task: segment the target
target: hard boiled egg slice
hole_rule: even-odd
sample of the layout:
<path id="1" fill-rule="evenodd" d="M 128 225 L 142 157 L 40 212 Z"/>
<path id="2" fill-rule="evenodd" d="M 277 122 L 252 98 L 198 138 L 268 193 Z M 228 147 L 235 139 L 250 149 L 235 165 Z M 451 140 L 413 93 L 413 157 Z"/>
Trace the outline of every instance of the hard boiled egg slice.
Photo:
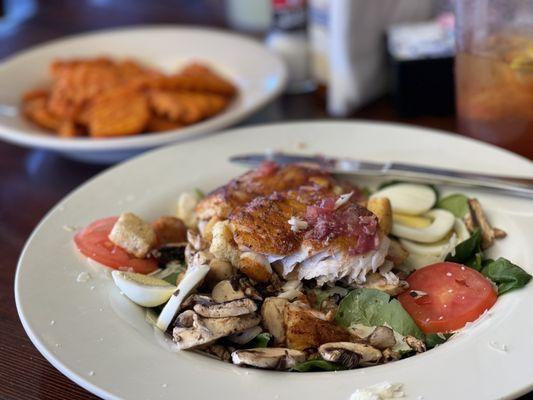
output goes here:
<path id="1" fill-rule="evenodd" d="M 453 230 L 445 236 L 442 240 L 428 244 L 415 242 L 407 239 L 400 239 L 400 242 L 405 249 L 411 254 L 415 254 L 433 256 L 439 257 L 447 254 L 454 247 L 458 244 L 468 239 L 470 235 L 464 223 L 461 219 L 456 218 L 453 226 Z"/>
<path id="2" fill-rule="evenodd" d="M 417 242 L 426 243 L 433 243 L 443 239 L 452 229 L 455 221 L 454 215 L 448 211 L 440 209 L 435 209 L 424 214 L 421 216 L 428 219 L 432 222 L 424 227 L 414 227 L 403 224 L 397 220 L 393 224 L 392 233 L 399 238 L 404 239 L 409 239 Z"/>
<path id="3" fill-rule="evenodd" d="M 176 286 L 172 285 L 164 280 L 149 276 L 137 273 L 114 270 L 112 274 L 113 279 L 117 287 L 131 300 L 137 304 L 146 307 L 154 307 L 165 303 L 176 289 Z"/>
<path id="4" fill-rule="evenodd" d="M 184 277 L 180 282 L 161 312 L 159 316 L 156 324 L 159 329 L 163 331 L 166 331 L 168 327 L 178 312 L 184 299 L 197 287 L 201 284 L 210 269 L 209 265 L 205 264 L 191 264 L 185 273 Z"/>
<path id="5" fill-rule="evenodd" d="M 402 213 L 412 215 L 419 215 L 427 212 L 435 205 L 437 198 L 435 191 L 430 187 L 426 185 L 410 183 L 398 183 L 386 187 L 373 194 L 370 198 L 379 197 L 385 197 L 390 200 L 392 209 L 394 213 Z"/>

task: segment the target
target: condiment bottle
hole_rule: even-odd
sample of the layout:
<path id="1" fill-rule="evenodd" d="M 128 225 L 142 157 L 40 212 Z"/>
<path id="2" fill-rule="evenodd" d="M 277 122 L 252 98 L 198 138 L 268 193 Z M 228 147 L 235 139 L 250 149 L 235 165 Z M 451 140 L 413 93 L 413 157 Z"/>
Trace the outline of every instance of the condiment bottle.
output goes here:
<path id="1" fill-rule="evenodd" d="M 286 91 L 289 93 L 301 93 L 310 91 L 314 89 L 314 84 L 310 76 L 310 70 L 308 38 L 306 29 L 307 11 L 305 0 L 272 0 L 273 21 L 271 30 L 266 39 L 267 46 L 280 55 L 286 63 L 288 70 L 288 85 Z"/>

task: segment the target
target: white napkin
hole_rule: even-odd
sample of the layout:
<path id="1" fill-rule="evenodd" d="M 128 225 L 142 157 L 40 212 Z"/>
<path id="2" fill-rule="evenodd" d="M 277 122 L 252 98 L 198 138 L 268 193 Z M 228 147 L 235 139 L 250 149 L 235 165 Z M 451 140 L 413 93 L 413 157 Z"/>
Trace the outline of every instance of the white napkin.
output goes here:
<path id="1" fill-rule="evenodd" d="M 433 7 L 433 1 L 429 0 L 331 0 L 329 12 L 329 74 L 327 106 L 329 114 L 339 117 L 347 116 L 355 109 L 383 94 L 386 89 L 386 49 L 385 33 L 388 26 L 394 23 L 408 21 L 418 21 L 427 19 L 432 15 Z"/>

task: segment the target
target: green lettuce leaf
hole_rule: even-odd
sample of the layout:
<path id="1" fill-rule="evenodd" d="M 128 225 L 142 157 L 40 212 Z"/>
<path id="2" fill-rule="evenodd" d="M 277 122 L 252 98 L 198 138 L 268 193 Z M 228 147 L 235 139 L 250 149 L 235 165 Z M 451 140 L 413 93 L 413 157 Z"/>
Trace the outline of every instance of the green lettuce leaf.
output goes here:
<path id="1" fill-rule="evenodd" d="M 426 335 L 426 348 L 429 349 L 433 348 L 441 344 L 446 342 L 452 335 L 453 334 L 438 334 L 432 333 Z"/>
<path id="2" fill-rule="evenodd" d="M 455 217 L 459 218 L 463 218 L 469 211 L 468 198 L 462 194 L 453 194 L 439 200 L 436 206 L 438 208 L 447 210 L 451 212 Z"/>
<path id="3" fill-rule="evenodd" d="M 342 370 L 346 369 L 342 366 L 322 359 L 313 359 L 315 360 L 310 360 L 300 363 L 296 364 L 291 370 L 292 371 L 300 372 L 319 371 L 333 371 Z"/>
<path id="4" fill-rule="evenodd" d="M 359 288 L 352 291 L 341 301 L 336 316 L 336 322 L 340 325 L 346 327 L 356 324 L 361 324 L 367 326 L 376 326 L 387 325 L 400 334 L 405 336 L 410 335 L 422 340 L 425 339 L 424 335 L 407 312 L 403 308 L 397 299 L 393 299 L 387 294 L 381 291 L 374 289 Z"/>
<path id="5" fill-rule="evenodd" d="M 487 261 L 480 272 L 494 282 L 498 288 L 498 296 L 512 290 L 520 288 L 526 285 L 531 280 L 532 276 L 525 271 L 520 267 L 512 263 L 508 260 L 504 258 L 498 258 L 496 261 L 490 260 Z"/>

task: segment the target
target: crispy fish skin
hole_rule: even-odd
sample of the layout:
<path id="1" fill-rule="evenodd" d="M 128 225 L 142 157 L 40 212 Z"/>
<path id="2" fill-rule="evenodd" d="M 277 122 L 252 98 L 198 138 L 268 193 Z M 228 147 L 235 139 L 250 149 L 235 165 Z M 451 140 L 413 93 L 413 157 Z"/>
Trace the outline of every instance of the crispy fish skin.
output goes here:
<path id="1" fill-rule="evenodd" d="M 233 209 L 249 202 L 256 197 L 261 196 L 266 196 L 276 192 L 286 191 L 292 189 L 296 189 L 302 186 L 315 186 L 318 179 L 324 187 L 332 187 L 334 190 L 337 183 L 330 174 L 322 170 L 315 168 L 311 168 L 299 165 L 289 165 L 277 169 L 270 173 L 265 173 L 259 169 L 248 172 L 232 180 L 227 184 L 217 189 L 205 197 L 196 207 L 196 212 L 199 218 L 207 220 L 215 216 L 221 219 L 226 219 Z"/>
<path id="2" fill-rule="evenodd" d="M 142 132 L 148 122 L 150 115 L 148 103 L 144 95 L 135 91 L 125 88 L 118 88 L 120 89 L 105 93 L 97 98 L 88 111 L 88 120 L 89 134 L 94 137 L 117 136 L 131 135 Z"/>

